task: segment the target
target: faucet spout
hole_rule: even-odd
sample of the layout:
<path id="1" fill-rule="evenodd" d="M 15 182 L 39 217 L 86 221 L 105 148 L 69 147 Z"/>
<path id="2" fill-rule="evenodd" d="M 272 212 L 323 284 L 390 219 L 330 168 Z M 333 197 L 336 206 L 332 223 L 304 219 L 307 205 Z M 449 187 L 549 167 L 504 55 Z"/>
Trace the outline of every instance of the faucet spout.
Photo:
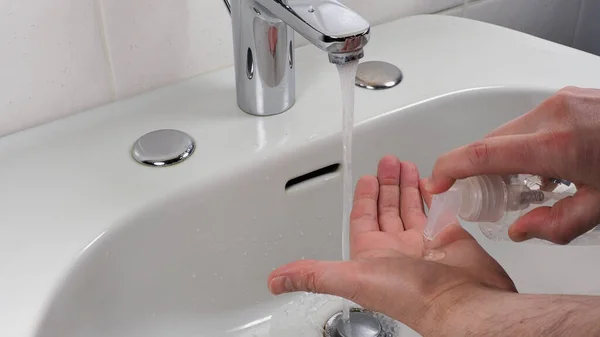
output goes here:
<path id="1" fill-rule="evenodd" d="M 258 4 L 280 19 L 318 48 L 332 55 L 359 55 L 369 40 L 370 24 L 358 14 L 335 0 L 257 0 Z M 335 57 L 336 62 L 342 61 L 341 57 Z"/>
<path id="2" fill-rule="evenodd" d="M 358 14 L 336 0 L 223 0 L 232 17 L 237 98 L 240 108 L 250 114 L 262 116 L 274 115 L 288 110 L 295 103 L 295 81 L 294 30 L 318 48 L 328 53 L 330 63 L 342 64 L 362 58 L 364 54 L 363 49 L 369 41 L 370 33 L 370 24 Z"/>

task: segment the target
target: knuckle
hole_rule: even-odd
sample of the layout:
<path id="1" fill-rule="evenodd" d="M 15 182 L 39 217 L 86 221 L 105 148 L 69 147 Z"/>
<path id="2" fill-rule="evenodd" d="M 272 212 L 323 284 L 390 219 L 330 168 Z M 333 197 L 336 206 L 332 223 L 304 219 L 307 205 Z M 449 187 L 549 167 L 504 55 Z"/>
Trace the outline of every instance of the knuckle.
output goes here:
<path id="1" fill-rule="evenodd" d="M 581 101 L 581 89 L 574 87 L 565 87 L 546 100 L 545 104 L 542 104 L 543 110 L 548 110 L 549 114 L 553 119 L 563 121 L 571 121 L 573 118 L 572 113 L 573 107 L 578 105 Z"/>
<path id="2" fill-rule="evenodd" d="M 489 163 L 490 157 L 490 151 L 488 143 L 484 140 L 469 144 L 467 150 L 467 157 L 470 163 L 474 166 L 483 166 Z"/>
<path id="3" fill-rule="evenodd" d="M 403 162 L 404 170 L 401 181 L 401 187 L 418 187 L 419 181 L 419 172 L 417 166 L 413 163 L 405 162 L 404 164 Z"/>
<path id="4" fill-rule="evenodd" d="M 304 286 L 303 288 L 312 293 L 320 293 L 322 290 L 322 286 L 320 282 L 320 278 L 318 274 L 314 271 L 310 271 L 305 274 L 304 279 Z"/>
<path id="5" fill-rule="evenodd" d="M 350 214 L 350 219 L 352 220 L 367 219 L 376 219 L 377 215 L 377 210 L 375 206 L 371 207 L 364 205 L 364 203 L 356 202 L 353 207 Z"/>
<path id="6" fill-rule="evenodd" d="M 535 143 L 538 154 L 536 157 L 543 159 L 538 161 L 538 165 L 544 168 L 546 171 L 558 173 L 563 172 L 563 173 L 573 169 L 572 166 L 581 161 L 578 160 L 581 153 L 581 147 L 576 146 L 575 141 L 575 136 L 572 132 L 566 131 L 550 131 L 544 133 L 539 136 L 537 144 Z M 566 167 L 565 168 L 566 163 L 570 163 L 571 167 Z"/>
<path id="7" fill-rule="evenodd" d="M 558 91 L 558 93 L 565 94 L 572 94 L 580 90 L 580 88 L 575 86 L 566 86 L 562 88 Z"/>
<path id="8" fill-rule="evenodd" d="M 562 154 L 567 148 L 572 148 L 573 136 L 570 132 L 566 131 L 549 131 L 540 136 L 540 145 L 556 154 L 558 150 Z"/>

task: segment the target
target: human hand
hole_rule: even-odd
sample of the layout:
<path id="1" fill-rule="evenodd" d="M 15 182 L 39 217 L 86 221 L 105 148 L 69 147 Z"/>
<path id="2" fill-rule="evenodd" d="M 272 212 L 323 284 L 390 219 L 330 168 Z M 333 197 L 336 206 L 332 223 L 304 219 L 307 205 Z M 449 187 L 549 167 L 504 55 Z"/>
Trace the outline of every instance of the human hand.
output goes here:
<path id="1" fill-rule="evenodd" d="M 351 217 L 351 261 L 339 262 L 311 261 L 298 261 L 275 270 L 269 277 L 269 287 L 272 293 L 277 294 L 298 291 L 304 291 L 328 294 L 346 298 L 368 309 L 385 314 L 404 323 L 424 335 L 457 335 L 449 330 L 460 331 L 464 318 L 459 318 L 460 313 L 472 309 L 473 305 L 482 301 L 489 292 L 516 292 L 514 284 L 499 264 L 483 250 L 476 240 L 457 223 L 452 225 L 437 237 L 432 246 L 443 258 L 437 261 L 428 261 L 423 258 L 424 243 L 422 234 L 426 221 L 419 184 L 419 174 L 414 164 L 406 162 L 400 163 L 396 157 L 386 157 L 380 160 L 377 177 L 365 176 L 357 183 Z M 425 193 L 426 202 L 431 202 L 431 195 Z"/>
<path id="2" fill-rule="evenodd" d="M 449 152 L 438 159 L 434 167 L 428 191 L 437 194 L 448 190 L 455 180 L 478 175 L 534 174 L 544 177 L 561 178 L 575 183 L 579 191 L 573 196 L 559 201 L 551 207 L 542 207 L 535 209 L 522 217 L 511 226 L 509 234 L 513 241 L 521 242 L 535 237 L 561 244 L 566 244 L 595 227 L 600 221 L 600 143 L 600 90 L 568 87 L 561 90 L 528 113 L 496 129 L 484 139 Z"/>

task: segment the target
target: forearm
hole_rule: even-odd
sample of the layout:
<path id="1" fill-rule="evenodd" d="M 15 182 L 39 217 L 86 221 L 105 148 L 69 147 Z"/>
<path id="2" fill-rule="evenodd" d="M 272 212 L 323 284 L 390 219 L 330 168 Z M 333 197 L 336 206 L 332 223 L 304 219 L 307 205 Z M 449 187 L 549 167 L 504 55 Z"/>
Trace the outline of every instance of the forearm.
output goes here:
<path id="1" fill-rule="evenodd" d="M 453 327 L 447 336 L 543 336 L 547 337 L 560 336 L 600 336 L 600 297 L 588 296 L 556 295 L 533 295 L 496 292 L 475 301 L 472 306 L 467 306 L 459 315 L 455 315 L 453 322 L 447 322 Z"/>

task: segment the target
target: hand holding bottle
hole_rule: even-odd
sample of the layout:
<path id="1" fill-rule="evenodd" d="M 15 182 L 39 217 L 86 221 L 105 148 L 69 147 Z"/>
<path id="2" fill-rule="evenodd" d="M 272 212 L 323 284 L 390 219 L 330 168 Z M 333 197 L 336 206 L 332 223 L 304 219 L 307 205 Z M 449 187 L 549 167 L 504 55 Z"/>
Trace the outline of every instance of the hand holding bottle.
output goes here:
<path id="1" fill-rule="evenodd" d="M 436 163 L 428 187 L 429 191 L 437 194 L 448 190 L 456 180 L 479 175 L 502 175 L 524 173 L 563 179 L 574 182 L 578 188 L 578 192 L 573 196 L 561 200 L 551 207 L 540 207 L 522 217 L 512 225 L 509 234 L 514 241 L 522 241 L 535 237 L 561 244 L 565 244 L 595 227 L 600 221 L 600 138 L 600 90 L 568 87 L 561 90 L 531 111 L 495 130 L 484 139 L 457 149 L 440 157 Z"/>

